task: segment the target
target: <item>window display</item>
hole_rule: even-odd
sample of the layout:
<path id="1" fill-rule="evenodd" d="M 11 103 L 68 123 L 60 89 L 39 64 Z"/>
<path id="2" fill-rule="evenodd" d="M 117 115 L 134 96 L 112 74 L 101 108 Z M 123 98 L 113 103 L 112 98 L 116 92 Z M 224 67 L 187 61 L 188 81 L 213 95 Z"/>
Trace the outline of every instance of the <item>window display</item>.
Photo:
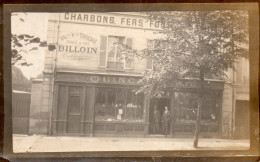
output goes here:
<path id="1" fill-rule="evenodd" d="M 143 105 L 144 99 L 144 95 L 142 94 L 135 94 L 132 89 L 122 88 L 111 88 L 99 87 L 101 88 L 96 88 L 95 110 L 95 120 L 98 121 L 108 121 L 139 122 L 143 122 L 144 120 L 143 114 L 144 109 Z"/>
<path id="2" fill-rule="evenodd" d="M 176 118 L 176 123 L 180 123 L 187 124 L 191 123 L 195 124 L 196 120 L 197 111 L 198 105 L 198 95 L 197 93 L 183 92 L 176 92 L 175 94 L 175 98 Z M 206 94 L 208 95 L 204 95 L 203 106 L 202 105 L 201 117 L 201 121 L 202 123 L 211 124 L 217 124 L 218 122 L 219 108 L 219 104 L 217 98 L 216 100 L 217 97 L 211 94 Z"/>

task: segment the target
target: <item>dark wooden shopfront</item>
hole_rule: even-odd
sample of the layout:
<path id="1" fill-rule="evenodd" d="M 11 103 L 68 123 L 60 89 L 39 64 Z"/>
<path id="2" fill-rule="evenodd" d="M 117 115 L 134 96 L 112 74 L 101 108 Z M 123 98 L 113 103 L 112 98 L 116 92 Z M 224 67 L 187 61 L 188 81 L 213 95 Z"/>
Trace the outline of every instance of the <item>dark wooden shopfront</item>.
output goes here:
<path id="1" fill-rule="evenodd" d="M 198 95 L 186 85 L 181 91 L 176 91 L 172 90 L 165 96 L 155 99 L 150 99 L 146 96 L 141 94 L 135 94 L 133 90 L 139 86 L 139 77 L 121 76 L 110 76 L 82 74 L 72 74 L 62 73 L 56 77 L 52 126 L 52 134 L 57 135 L 95 136 L 145 136 L 149 134 L 154 134 L 152 130 L 153 124 L 152 114 L 153 106 L 157 104 L 161 114 L 166 105 L 172 114 L 172 119 L 170 129 L 170 134 L 175 137 L 181 136 L 182 137 L 194 135 L 197 100 Z M 223 84 L 221 81 L 216 83 L 209 83 L 210 87 L 205 94 L 205 98 L 202 110 L 201 121 L 201 135 L 209 137 L 214 136 L 219 136 L 221 131 L 221 122 L 222 118 L 221 111 Z"/>
<path id="2" fill-rule="evenodd" d="M 166 105 L 171 113 L 170 134 L 173 137 L 191 137 L 194 135 L 197 109 L 198 95 L 195 83 L 191 81 L 187 81 L 183 83 L 183 87 L 177 90 L 173 87 L 168 90 L 165 95 L 155 98 L 150 99 L 149 116 L 149 134 L 155 135 L 162 135 L 162 127 L 161 116 L 160 114 L 159 132 L 154 133 L 155 124 L 153 120 L 153 113 L 155 105 L 161 115 Z M 201 132 L 200 135 L 206 137 L 221 137 L 222 107 L 222 102 L 223 82 L 206 82 L 206 89 L 204 93 L 203 107 L 202 107 L 200 127 Z"/>
<path id="3" fill-rule="evenodd" d="M 94 89 L 93 87 L 85 86 L 78 84 L 59 83 L 55 85 L 56 94 L 54 95 L 57 97 L 55 101 L 55 106 L 53 110 L 53 126 L 52 130 L 54 135 L 73 135 L 80 136 L 78 135 L 86 136 L 90 136 L 92 133 L 91 128 L 93 121 L 93 111 L 92 107 L 93 103 L 92 99 L 93 97 Z"/>
<path id="4" fill-rule="evenodd" d="M 173 99 L 173 108 L 174 114 L 171 131 L 175 137 L 190 137 L 194 135 L 195 128 L 196 118 L 198 103 L 198 94 L 194 92 L 190 91 L 175 91 Z M 222 102 L 222 91 L 220 90 L 212 89 L 205 92 L 203 99 L 203 104 L 201 112 L 200 127 L 200 135 L 206 137 L 219 137 L 221 134 L 222 106 L 221 108 Z"/>
<path id="5" fill-rule="evenodd" d="M 137 95 L 132 91 L 138 87 L 137 81 L 140 79 L 137 77 L 118 77 L 91 75 L 71 75 L 74 77 L 67 77 L 69 74 L 61 75 L 56 78 L 55 91 L 52 126 L 52 134 L 57 135 L 96 136 L 144 136 L 148 131 L 148 115 L 146 110 L 148 106 L 144 100 L 148 100 L 145 96 L 140 94 Z M 104 81 L 108 82 L 105 85 Z M 129 84 L 122 84 L 127 83 Z"/>

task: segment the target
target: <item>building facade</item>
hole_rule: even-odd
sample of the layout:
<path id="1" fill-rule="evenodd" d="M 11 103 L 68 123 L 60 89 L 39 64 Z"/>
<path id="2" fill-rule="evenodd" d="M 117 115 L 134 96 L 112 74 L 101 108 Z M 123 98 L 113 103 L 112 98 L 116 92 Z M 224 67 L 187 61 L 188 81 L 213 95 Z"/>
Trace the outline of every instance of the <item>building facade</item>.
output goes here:
<path id="1" fill-rule="evenodd" d="M 144 16 L 136 13 L 54 13 L 49 15 L 47 42 L 57 46 L 55 51 L 46 50 L 45 63 L 43 74 L 43 80 L 33 82 L 32 94 L 37 91 L 32 97 L 31 116 L 38 116 L 30 124 L 29 134 L 36 134 L 90 136 L 147 136 L 161 133 L 161 128 L 158 132 L 154 132 L 154 118 L 153 111 L 156 106 L 161 116 L 165 106 L 169 107 L 171 113 L 170 134 L 174 137 L 193 136 L 195 125 L 197 97 L 196 90 L 196 82 L 190 80 L 184 81 L 181 85 L 181 90 L 176 91 L 174 87 L 169 87 L 169 91 L 159 98 L 151 98 L 143 94 L 135 94 L 133 90 L 141 86 L 140 80 L 144 71 L 152 68 L 152 60 L 148 58 L 139 58 L 134 56 L 132 62 L 127 61 L 117 43 L 123 43 L 134 49 L 143 49 L 148 47 L 150 40 L 160 37 L 160 23 L 146 20 Z M 241 60 L 237 66 L 241 70 L 227 72 L 228 79 L 222 81 L 212 80 L 208 81 L 204 104 L 201 117 L 201 135 L 208 137 L 216 137 L 231 138 L 236 136 L 241 138 L 241 133 L 250 128 L 248 123 L 241 124 L 241 118 L 249 108 L 249 102 L 248 71 L 248 64 L 246 60 Z M 159 127 L 163 127 L 160 122 Z M 246 133 L 243 137 L 247 137 Z"/>

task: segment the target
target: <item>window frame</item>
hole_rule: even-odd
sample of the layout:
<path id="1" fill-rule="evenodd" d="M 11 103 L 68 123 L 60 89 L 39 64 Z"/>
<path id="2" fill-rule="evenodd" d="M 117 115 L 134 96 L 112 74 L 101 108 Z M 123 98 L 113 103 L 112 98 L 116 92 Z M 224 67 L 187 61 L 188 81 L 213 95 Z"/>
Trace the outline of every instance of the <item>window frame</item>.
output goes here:
<path id="1" fill-rule="evenodd" d="M 121 38 L 119 37 L 123 38 L 123 43 L 125 43 L 126 39 L 126 37 L 124 36 L 111 35 L 107 35 L 107 44 L 106 59 L 106 68 L 110 69 L 123 70 L 124 68 L 125 70 L 125 64 L 124 60 L 125 60 L 124 58 L 122 62 L 123 66 L 122 69 L 121 68 L 113 67 L 114 68 L 108 67 L 108 57 L 109 53 L 108 55 L 109 51 L 109 37 L 117 37 Z M 115 50 L 114 56 L 113 63 L 117 63 L 117 59 L 116 61 L 117 56 L 117 52 Z"/>
<path id="2" fill-rule="evenodd" d="M 123 64 L 122 68 L 112 67 L 114 68 L 108 67 L 108 60 L 109 56 L 108 58 L 109 46 L 109 37 L 119 37 L 123 38 L 123 43 L 126 43 L 127 38 L 128 39 L 132 39 L 132 47 L 133 45 L 134 39 L 126 36 L 112 35 L 99 35 L 102 36 L 106 37 L 106 53 L 105 51 L 106 57 L 106 61 L 104 66 L 101 66 L 100 64 L 100 60 L 101 58 L 99 53 L 98 62 L 98 67 L 103 68 L 122 70 L 129 70 L 133 69 L 134 59 L 134 55 L 133 58 L 133 62 L 131 62 L 131 66 L 130 68 L 126 67 L 126 60 L 127 59 L 123 58 L 122 63 Z M 116 51 L 115 50 L 115 55 L 112 62 L 117 63 L 116 57 L 117 57 Z M 100 52 L 101 54 L 101 50 L 100 48 Z M 101 39 L 100 42 L 101 44 Z"/>
<path id="3" fill-rule="evenodd" d="M 141 123 L 145 122 L 145 103 L 144 105 L 145 99 L 144 101 L 145 97 L 143 93 L 142 96 L 143 94 L 142 100 L 143 98 L 141 107 L 142 109 L 142 117 L 141 119 L 136 117 L 137 116 L 138 101 L 137 102 L 138 94 L 134 94 L 134 92 L 132 92 L 133 88 L 129 87 L 112 87 L 101 86 L 97 86 L 96 88 L 95 86 L 96 95 L 97 93 L 97 89 L 105 89 L 105 103 L 105 113 L 103 117 L 108 119 L 102 120 L 104 119 L 98 120 L 97 121 L 96 114 L 96 108 L 97 102 L 96 104 L 97 99 L 95 95 L 94 112 L 94 121 L 97 122 L 115 122 L 119 123 L 121 122 L 126 123 L 130 122 Z M 108 101 L 107 90 L 109 89 L 114 89 L 116 92 L 116 104 L 118 104 L 118 89 L 123 89 L 125 94 L 124 105 L 123 110 L 123 114 L 119 120 L 117 119 L 118 109 L 120 108 L 116 107 L 115 108 L 115 114 L 114 118 L 110 118 L 115 120 L 108 120 L 109 118 L 107 118 L 107 111 Z M 131 100 L 134 95 L 135 95 L 136 99 L 134 105 L 136 105 L 137 106 L 136 108 L 132 108 L 130 109 L 134 109 L 134 119 L 128 120 L 130 119 L 126 119 L 127 116 L 127 109 L 128 91 L 131 91 Z M 123 116 L 125 119 L 122 119 Z"/>

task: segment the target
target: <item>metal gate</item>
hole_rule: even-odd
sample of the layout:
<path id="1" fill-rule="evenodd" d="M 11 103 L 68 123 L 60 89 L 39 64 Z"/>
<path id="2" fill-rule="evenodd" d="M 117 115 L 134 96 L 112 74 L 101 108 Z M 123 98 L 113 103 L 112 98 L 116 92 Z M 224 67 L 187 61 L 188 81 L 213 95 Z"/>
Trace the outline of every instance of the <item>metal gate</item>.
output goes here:
<path id="1" fill-rule="evenodd" d="M 29 120 L 30 108 L 30 104 L 31 94 L 27 92 L 17 91 L 13 91 L 12 96 L 12 111 L 13 129 L 13 133 L 16 134 L 28 134 L 29 130 Z"/>

